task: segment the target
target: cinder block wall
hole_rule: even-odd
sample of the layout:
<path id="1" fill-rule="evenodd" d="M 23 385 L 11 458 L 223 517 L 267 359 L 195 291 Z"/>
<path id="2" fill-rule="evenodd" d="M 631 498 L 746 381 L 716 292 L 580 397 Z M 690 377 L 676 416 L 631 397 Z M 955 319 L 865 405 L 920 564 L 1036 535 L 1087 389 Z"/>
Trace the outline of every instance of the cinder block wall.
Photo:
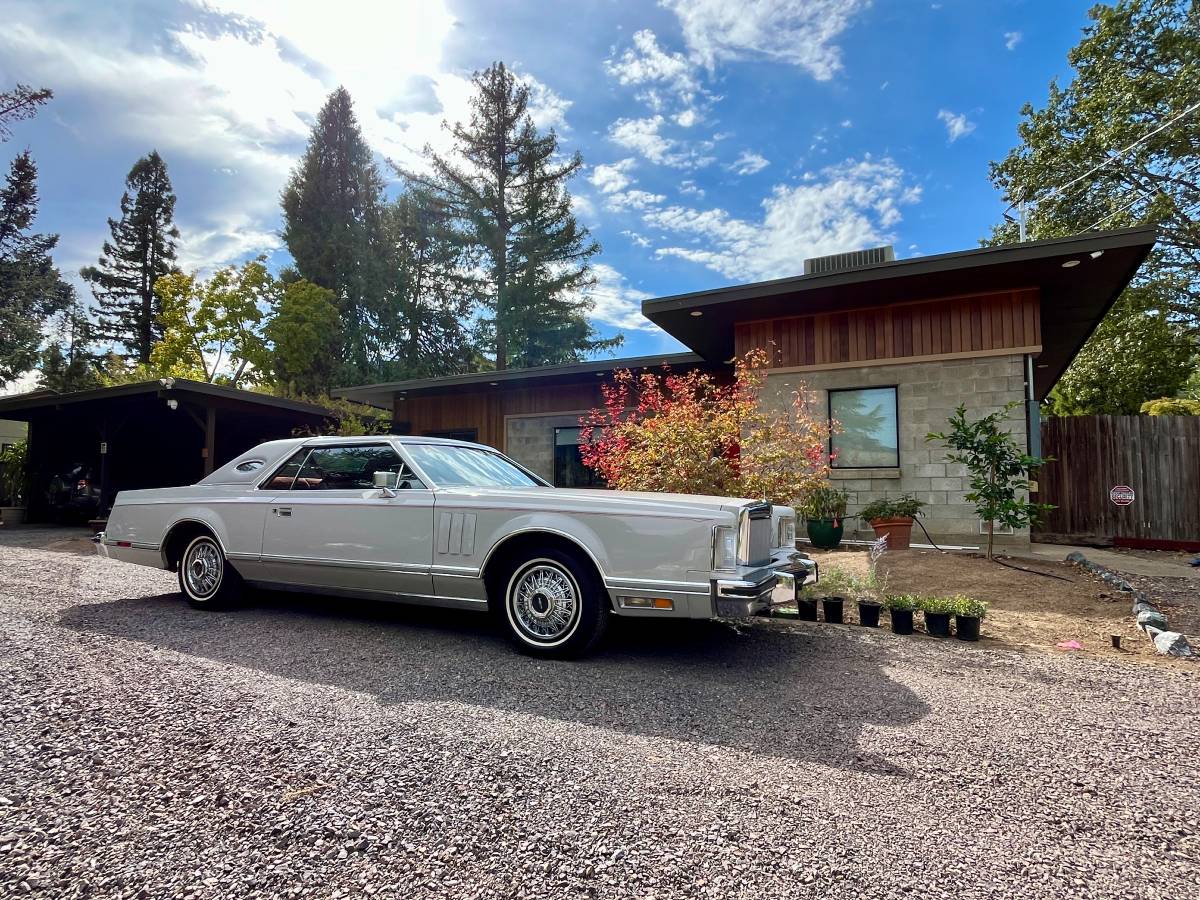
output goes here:
<path id="1" fill-rule="evenodd" d="M 991 357 L 769 375 L 764 402 L 787 403 L 802 382 L 812 394 L 817 414 L 828 415 L 828 389 L 897 386 L 899 448 L 900 466 L 895 469 L 846 469 L 833 471 L 834 484 L 850 492 L 849 513 L 854 513 L 875 498 L 911 494 L 928 504 L 923 512 L 923 522 L 936 541 L 981 547 L 987 536 L 981 534 L 973 506 L 963 497 L 970 489 L 964 466 L 946 462 L 943 449 L 924 440 L 927 432 L 946 430 L 948 417 L 960 403 L 966 403 L 969 416 L 976 417 L 996 411 L 1009 402 L 1024 400 L 1024 356 L 1016 354 Z M 1023 406 L 1011 412 L 1007 426 L 1021 447 L 1026 445 L 1026 421 Z M 1029 546 L 1029 531 L 1024 529 L 1011 536 L 997 536 L 997 543 L 1011 547 Z M 870 526 L 858 519 L 847 521 L 847 536 L 872 537 Z M 918 527 L 914 528 L 913 542 L 926 540 Z"/>
<path id="2" fill-rule="evenodd" d="M 506 454 L 548 481 L 553 482 L 554 474 L 554 428 L 559 427 L 573 427 L 579 425 L 580 412 L 540 416 L 512 416 L 505 420 L 505 450 Z"/>

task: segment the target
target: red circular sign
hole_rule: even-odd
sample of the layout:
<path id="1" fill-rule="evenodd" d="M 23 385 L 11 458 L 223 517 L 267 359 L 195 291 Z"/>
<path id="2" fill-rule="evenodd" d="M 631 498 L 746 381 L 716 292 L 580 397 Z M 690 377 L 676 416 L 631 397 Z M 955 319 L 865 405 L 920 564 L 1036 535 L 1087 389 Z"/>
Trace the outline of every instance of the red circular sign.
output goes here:
<path id="1" fill-rule="evenodd" d="M 1118 506 L 1129 506 L 1135 501 L 1135 493 L 1134 489 L 1126 485 L 1118 485 L 1111 488 L 1109 495 L 1111 501 Z"/>

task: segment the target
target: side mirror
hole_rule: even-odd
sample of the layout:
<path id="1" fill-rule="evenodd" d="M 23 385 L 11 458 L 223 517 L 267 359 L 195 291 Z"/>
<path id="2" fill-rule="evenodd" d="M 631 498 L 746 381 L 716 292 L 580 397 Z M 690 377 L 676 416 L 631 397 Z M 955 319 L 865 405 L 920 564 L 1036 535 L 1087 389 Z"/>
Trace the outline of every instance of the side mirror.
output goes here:
<path id="1" fill-rule="evenodd" d="M 373 474 L 373 483 L 374 487 L 384 490 L 396 490 L 399 478 L 399 473 L 387 471 L 375 471 Z"/>

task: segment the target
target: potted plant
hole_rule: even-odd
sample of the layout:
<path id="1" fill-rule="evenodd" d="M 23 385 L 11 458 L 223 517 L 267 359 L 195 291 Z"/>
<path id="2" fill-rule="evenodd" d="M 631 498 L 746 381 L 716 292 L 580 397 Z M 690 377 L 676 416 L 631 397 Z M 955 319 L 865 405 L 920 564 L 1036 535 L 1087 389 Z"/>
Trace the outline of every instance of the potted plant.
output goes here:
<path id="1" fill-rule="evenodd" d="M 886 598 L 885 605 L 889 612 L 893 634 L 911 634 L 913 630 L 913 612 L 916 607 L 917 599 L 914 595 L 893 595 Z"/>
<path id="2" fill-rule="evenodd" d="M 878 627 L 880 613 L 882 605 L 878 598 L 886 595 L 886 578 L 878 569 L 879 560 L 887 550 L 887 537 L 883 536 L 877 539 L 872 545 L 869 555 L 869 566 L 867 575 L 853 580 L 856 591 L 860 626 L 869 627 Z"/>
<path id="3" fill-rule="evenodd" d="M 848 492 L 824 485 L 813 489 L 797 509 L 798 514 L 805 518 L 807 535 L 813 547 L 820 549 L 834 549 L 839 546 L 843 536 L 844 522 L 848 500 Z"/>
<path id="4" fill-rule="evenodd" d="M 811 586 L 805 585 L 797 594 L 796 602 L 798 618 L 805 621 L 817 621 L 818 617 L 817 598 L 814 592 L 815 589 Z"/>
<path id="5" fill-rule="evenodd" d="M 955 631 L 958 639 L 968 641 L 977 641 L 979 637 L 981 619 L 987 615 L 987 604 L 983 602 L 960 595 L 954 598 Z"/>
<path id="6" fill-rule="evenodd" d="M 843 606 L 846 594 L 851 592 L 853 584 L 850 576 L 838 569 L 833 569 L 818 583 L 824 586 L 824 595 L 822 599 L 822 606 L 825 622 L 841 624 L 843 620 Z"/>
<path id="7" fill-rule="evenodd" d="M 24 520 L 25 509 L 21 502 L 25 484 L 26 462 L 26 443 L 22 441 L 11 445 L 0 454 L 0 522 L 10 526 L 22 524 Z"/>
<path id="8" fill-rule="evenodd" d="M 922 611 L 927 633 L 932 636 L 948 637 L 950 633 L 950 617 L 955 609 L 955 599 L 948 597 L 929 597 L 921 599 L 919 606 Z"/>
<path id="9" fill-rule="evenodd" d="M 910 547 L 911 530 L 914 521 L 924 503 L 909 495 L 905 494 L 898 498 L 882 498 L 874 501 L 863 508 L 858 514 L 860 518 L 870 523 L 877 537 L 887 536 L 889 548 L 895 550 L 906 550 Z"/>

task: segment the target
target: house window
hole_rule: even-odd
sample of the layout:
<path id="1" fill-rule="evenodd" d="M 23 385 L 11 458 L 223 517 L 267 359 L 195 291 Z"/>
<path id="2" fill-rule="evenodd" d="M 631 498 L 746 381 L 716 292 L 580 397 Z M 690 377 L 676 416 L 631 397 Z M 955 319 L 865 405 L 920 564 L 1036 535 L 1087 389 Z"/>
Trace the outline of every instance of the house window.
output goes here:
<path id="1" fill-rule="evenodd" d="M 579 449 L 581 428 L 577 427 L 555 427 L 554 432 L 554 477 L 553 482 L 556 487 L 585 488 L 601 488 L 607 486 L 600 475 L 583 463 Z"/>
<path id="2" fill-rule="evenodd" d="M 834 456 L 832 465 L 836 468 L 895 468 L 899 467 L 897 387 L 892 386 L 829 391 L 829 417 L 840 424 L 842 430 L 831 438 L 831 451 Z"/>
<path id="3" fill-rule="evenodd" d="M 477 429 L 473 428 L 462 428 L 458 429 L 453 429 L 430 431 L 425 431 L 424 436 L 458 440 L 469 442 L 477 442 Z"/>

